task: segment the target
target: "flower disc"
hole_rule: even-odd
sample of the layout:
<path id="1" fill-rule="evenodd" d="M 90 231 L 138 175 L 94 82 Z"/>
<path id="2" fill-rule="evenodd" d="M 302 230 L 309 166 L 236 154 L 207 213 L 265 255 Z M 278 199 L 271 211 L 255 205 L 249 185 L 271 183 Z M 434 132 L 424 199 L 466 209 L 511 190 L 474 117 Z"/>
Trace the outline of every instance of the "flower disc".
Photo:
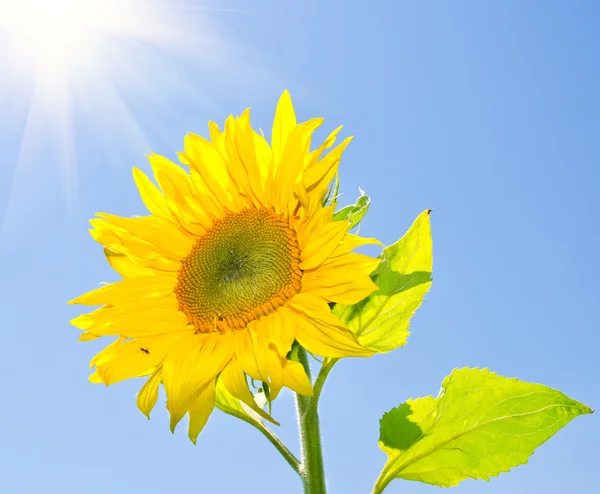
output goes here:
<path id="1" fill-rule="evenodd" d="M 271 312 L 301 290 L 300 254 L 295 233 L 289 227 L 289 223 L 282 217 L 267 209 L 247 209 L 239 213 L 229 215 L 217 222 L 197 241 L 189 255 L 183 260 L 175 292 L 179 301 L 179 307 L 188 317 L 199 332 L 225 331 L 247 327 L 248 323 Z"/>

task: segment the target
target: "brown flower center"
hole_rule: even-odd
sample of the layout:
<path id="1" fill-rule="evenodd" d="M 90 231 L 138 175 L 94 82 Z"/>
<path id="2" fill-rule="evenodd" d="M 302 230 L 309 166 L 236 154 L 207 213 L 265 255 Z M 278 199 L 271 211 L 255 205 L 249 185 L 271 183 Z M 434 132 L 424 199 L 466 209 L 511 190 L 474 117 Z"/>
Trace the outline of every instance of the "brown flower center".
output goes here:
<path id="1" fill-rule="evenodd" d="M 274 311 L 301 290 L 302 272 L 299 267 L 300 253 L 295 233 L 286 219 L 267 209 L 248 209 L 238 213 L 232 214 L 216 222 L 196 243 L 187 257 L 183 259 L 175 290 L 179 303 L 179 309 L 185 313 L 198 332 L 224 332 L 245 328 L 249 322 Z"/>

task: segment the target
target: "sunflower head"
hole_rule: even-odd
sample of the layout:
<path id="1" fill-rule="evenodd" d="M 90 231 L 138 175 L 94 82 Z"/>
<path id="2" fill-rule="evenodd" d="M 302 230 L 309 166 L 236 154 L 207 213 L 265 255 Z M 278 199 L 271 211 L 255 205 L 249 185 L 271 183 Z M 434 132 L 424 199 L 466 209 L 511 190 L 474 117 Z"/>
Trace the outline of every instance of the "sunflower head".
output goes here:
<path id="1" fill-rule="evenodd" d="M 189 434 L 194 443 L 215 405 L 215 388 L 244 403 L 269 420 L 273 419 L 257 406 L 248 387 L 247 377 L 266 383 L 272 400 L 284 386 L 300 394 L 312 395 L 312 386 L 301 364 L 287 357 L 294 342 L 322 357 L 368 356 L 374 352 L 360 345 L 352 332 L 330 311 L 331 303 L 354 304 L 377 289 L 369 276 L 380 261 L 352 251 L 360 245 L 379 242 L 349 234 L 347 222 L 333 220 L 334 204 L 327 204 L 325 197 L 349 138 L 334 147 L 339 127 L 319 146 L 311 150 L 311 135 L 322 122 L 319 118 L 298 124 L 287 90 L 277 105 L 270 144 L 250 126 L 249 110 L 236 118 L 229 116 L 222 131 L 214 122 L 209 123 L 210 140 L 188 133 L 179 157 L 185 169 L 158 155 L 148 156 L 158 188 L 142 171 L 134 169 L 134 177 L 150 216 L 127 218 L 101 213 L 92 222 L 92 236 L 104 246 L 107 260 L 123 279 L 80 296 L 71 302 L 102 307 L 71 322 L 83 330 L 82 341 L 110 335 L 118 338 L 92 359 L 92 381 L 110 384 L 129 378 L 148 376 L 136 399 L 140 410 L 148 416 L 156 402 L 160 383 L 165 388 L 172 429 L 186 413 L 190 416 Z"/>

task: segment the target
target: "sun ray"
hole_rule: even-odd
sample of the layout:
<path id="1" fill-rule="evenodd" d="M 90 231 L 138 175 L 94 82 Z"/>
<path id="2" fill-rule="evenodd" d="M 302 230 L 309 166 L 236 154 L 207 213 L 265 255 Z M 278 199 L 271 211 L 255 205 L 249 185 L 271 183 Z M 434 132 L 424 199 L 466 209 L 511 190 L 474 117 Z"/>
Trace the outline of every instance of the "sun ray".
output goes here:
<path id="1" fill-rule="evenodd" d="M 214 97 L 206 93 L 186 67 L 207 68 L 212 75 L 220 71 L 230 76 L 246 70 L 242 63 L 237 67 L 238 49 L 233 42 L 222 39 L 217 33 L 215 16 L 210 17 L 211 7 L 204 13 L 195 10 L 195 3 L 184 0 L 0 0 L 0 110 L 5 120 L 24 127 L 21 132 L 0 128 L 3 143 L 8 143 L 15 152 L 7 153 L 0 167 L 2 186 L 0 193 L 0 241 L 20 232 L 14 219 L 29 213 L 31 201 L 48 200 L 61 204 L 60 208 L 72 217 L 77 203 L 78 165 L 88 161 L 76 155 L 76 143 L 93 141 L 87 152 L 103 155 L 111 173 L 117 173 L 124 145 L 142 155 L 150 150 L 150 137 L 155 146 L 169 129 L 167 121 L 184 123 L 182 111 L 171 101 L 183 92 L 195 107 L 219 109 Z M 31 184 L 31 176 L 41 182 L 45 178 L 49 183 Z"/>

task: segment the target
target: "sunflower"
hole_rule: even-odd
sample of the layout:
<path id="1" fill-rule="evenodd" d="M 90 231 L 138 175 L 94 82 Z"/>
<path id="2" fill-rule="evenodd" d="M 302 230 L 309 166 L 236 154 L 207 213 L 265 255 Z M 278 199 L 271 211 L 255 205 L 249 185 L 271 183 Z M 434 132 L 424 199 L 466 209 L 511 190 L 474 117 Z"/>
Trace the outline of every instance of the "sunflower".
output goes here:
<path id="1" fill-rule="evenodd" d="M 332 303 L 355 304 L 377 289 L 369 276 L 380 261 L 352 251 L 360 245 L 379 242 L 349 234 L 346 221 L 333 221 L 335 204 L 325 200 L 350 137 L 332 149 L 341 127 L 329 135 L 323 144 L 311 151 L 311 136 L 324 120 L 314 119 L 298 124 L 288 91 L 280 97 L 274 120 L 271 145 L 251 127 L 249 109 L 240 116 L 227 118 L 222 132 L 216 123 L 209 122 L 210 140 L 188 133 L 179 159 L 189 171 L 154 153 L 148 157 L 159 189 L 139 168 L 132 173 L 150 216 L 126 218 L 100 212 L 92 221 L 91 236 L 103 246 L 108 262 L 123 279 L 87 293 L 69 302 L 100 307 L 71 321 L 82 330 L 81 341 L 107 336 L 119 337 L 92 359 L 90 380 L 108 385 L 130 378 L 149 376 L 136 398 L 139 409 L 148 417 L 158 398 L 159 384 L 164 386 L 172 430 L 187 412 L 189 416 L 189 435 L 194 443 L 215 406 L 216 385 L 269 420 L 273 419 L 256 404 L 248 386 L 248 377 L 266 384 L 272 401 L 284 386 L 303 395 L 312 395 L 312 385 L 300 363 L 287 358 L 295 341 L 313 355 L 333 358 L 370 355 L 374 352 L 360 345 L 352 332 L 331 312 Z"/>

